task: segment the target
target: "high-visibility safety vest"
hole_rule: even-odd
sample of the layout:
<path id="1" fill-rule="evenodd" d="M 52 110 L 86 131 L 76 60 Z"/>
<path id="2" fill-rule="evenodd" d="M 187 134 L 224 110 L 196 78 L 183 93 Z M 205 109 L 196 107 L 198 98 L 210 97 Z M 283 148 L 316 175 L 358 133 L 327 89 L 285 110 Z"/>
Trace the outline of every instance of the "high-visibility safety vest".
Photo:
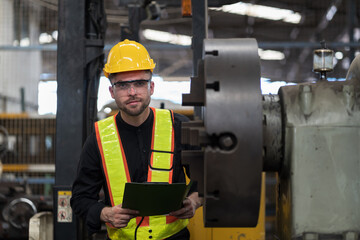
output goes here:
<path id="1" fill-rule="evenodd" d="M 97 140 L 102 160 L 103 167 L 106 178 L 109 195 L 112 207 L 122 203 L 125 185 L 126 182 L 131 182 L 130 176 L 124 151 L 117 127 L 116 122 L 116 116 L 112 116 L 95 123 L 95 128 Z M 148 173 L 147 182 L 165 182 L 172 183 L 173 168 L 174 146 L 173 112 L 168 110 L 151 108 L 154 114 L 154 120 L 152 133 L 151 152 L 150 165 L 148 168 Z M 137 231 L 137 239 L 153 239 L 151 240 L 163 239 L 172 236 L 186 227 L 189 221 L 188 219 L 178 219 L 172 216 L 162 216 L 153 216 L 145 217 Z M 134 239 L 136 226 L 140 223 L 141 217 L 137 217 L 130 220 L 126 228 L 114 228 L 110 224 L 106 224 L 109 238 L 113 240 L 120 239 Z"/>

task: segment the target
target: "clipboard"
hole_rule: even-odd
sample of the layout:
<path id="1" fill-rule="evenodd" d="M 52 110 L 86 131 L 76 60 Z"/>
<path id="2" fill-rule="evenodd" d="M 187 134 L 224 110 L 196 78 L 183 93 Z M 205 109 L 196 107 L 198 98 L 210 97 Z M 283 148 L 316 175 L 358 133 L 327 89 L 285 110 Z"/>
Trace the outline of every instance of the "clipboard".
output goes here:
<path id="1" fill-rule="evenodd" d="M 125 186 L 122 208 L 126 208 L 135 210 L 139 211 L 139 216 L 143 216 L 164 215 L 177 210 L 182 207 L 182 203 L 188 194 L 189 190 L 191 186 L 192 182 L 187 185 L 184 183 L 175 183 L 171 184 L 167 183 L 150 183 L 126 183 Z"/>

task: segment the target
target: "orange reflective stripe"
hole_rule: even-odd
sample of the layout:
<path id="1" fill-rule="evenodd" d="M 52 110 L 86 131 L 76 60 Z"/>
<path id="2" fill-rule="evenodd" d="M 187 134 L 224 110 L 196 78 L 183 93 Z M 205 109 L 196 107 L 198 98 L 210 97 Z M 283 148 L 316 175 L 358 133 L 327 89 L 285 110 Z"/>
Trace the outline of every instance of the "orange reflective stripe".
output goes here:
<path id="1" fill-rule="evenodd" d="M 153 119 L 154 117 L 153 122 L 152 137 L 151 145 L 151 149 L 153 149 L 154 145 L 154 136 L 156 124 L 155 125 L 156 115 L 156 109 L 151 107 L 150 109 L 152 110 L 153 114 Z"/>
<path id="2" fill-rule="evenodd" d="M 171 145 L 171 152 L 174 152 L 174 128 L 172 128 L 172 132 Z M 171 170 L 169 174 L 169 178 L 168 182 L 171 184 L 172 183 L 173 175 L 173 170 Z M 173 160 L 174 154 L 171 154 L 170 165 L 173 166 Z M 174 120 L 174 118 L 173 111 L 169 111 L 171 112 L 172 120 Z"/>
<path id="3" fill-rule="evenodd" d="M 169 224 L 174 222 L 178 220 L 179 220 L 179 219 L 173 216 L 166 216 L 166 224 Z"/>
<path id="4" fill-rule="evenodd" d="M 116 125 L 116 131 L 115 131 L 118 138 L 121 149 L 122 157 L 125 170 L 126 178 L 127 178 L 127 182 L 131 182 L 130 174 L 129 171 L 127 161 L 125 154 L 125 153 L 121 139 L 121 136 L 120 138 L 118 128 L 116 122 L 116 118 L 115 118 L 117 114 L 114 117 L 115 127 Z"/>
<path id="5" fill-rule="evenodd" d="M 141 224 L 140 227 L 149 226 L 149 216 L 145 216 L 144 219 Z M 142 218 L 143 217 L 136 217 L 136 223 L 138 226 L 140 222 Z"/>

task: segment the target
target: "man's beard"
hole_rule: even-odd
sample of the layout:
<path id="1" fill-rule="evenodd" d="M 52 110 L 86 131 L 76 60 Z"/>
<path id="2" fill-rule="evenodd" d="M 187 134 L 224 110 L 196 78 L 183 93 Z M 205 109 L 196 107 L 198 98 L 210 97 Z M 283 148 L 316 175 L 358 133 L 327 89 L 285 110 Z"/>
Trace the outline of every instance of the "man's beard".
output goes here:
<path id="1" fill-rule="evenodd" d="M 118 104 L 119 109 L 126 114 L 133 117 L 138 116 L 143 113 L 145 109 L 149 106 L 150 102 L 150 97 L 141 102 L 141 99 L 133 98 L 128 100 L 126 103 L 122 104 Z M 127 103 L 134 100 L 138 100 L 140 102 L 140 106 L 139 108 L 137 107 L 135 108 L 127 107 Z"/>

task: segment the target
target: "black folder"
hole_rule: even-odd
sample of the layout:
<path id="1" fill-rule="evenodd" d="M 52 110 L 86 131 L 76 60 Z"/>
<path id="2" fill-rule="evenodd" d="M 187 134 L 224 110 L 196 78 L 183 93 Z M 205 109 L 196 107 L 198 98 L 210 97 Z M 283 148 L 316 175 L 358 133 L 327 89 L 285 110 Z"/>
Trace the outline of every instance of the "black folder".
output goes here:
<path id="1" fill-rule="evenodd" d="M 165 183 L 126 183 L 125 188 L 123 200 L 122 207 L 139 211 L 139 216 L 143 216 L 164 215 L 177 210 L 181 208 L 183 200 L 187 197 L 191 185 L 191 181 L 189 185 L 187 185 L 184 183 L 175 183 L 171 184 Z"/>

